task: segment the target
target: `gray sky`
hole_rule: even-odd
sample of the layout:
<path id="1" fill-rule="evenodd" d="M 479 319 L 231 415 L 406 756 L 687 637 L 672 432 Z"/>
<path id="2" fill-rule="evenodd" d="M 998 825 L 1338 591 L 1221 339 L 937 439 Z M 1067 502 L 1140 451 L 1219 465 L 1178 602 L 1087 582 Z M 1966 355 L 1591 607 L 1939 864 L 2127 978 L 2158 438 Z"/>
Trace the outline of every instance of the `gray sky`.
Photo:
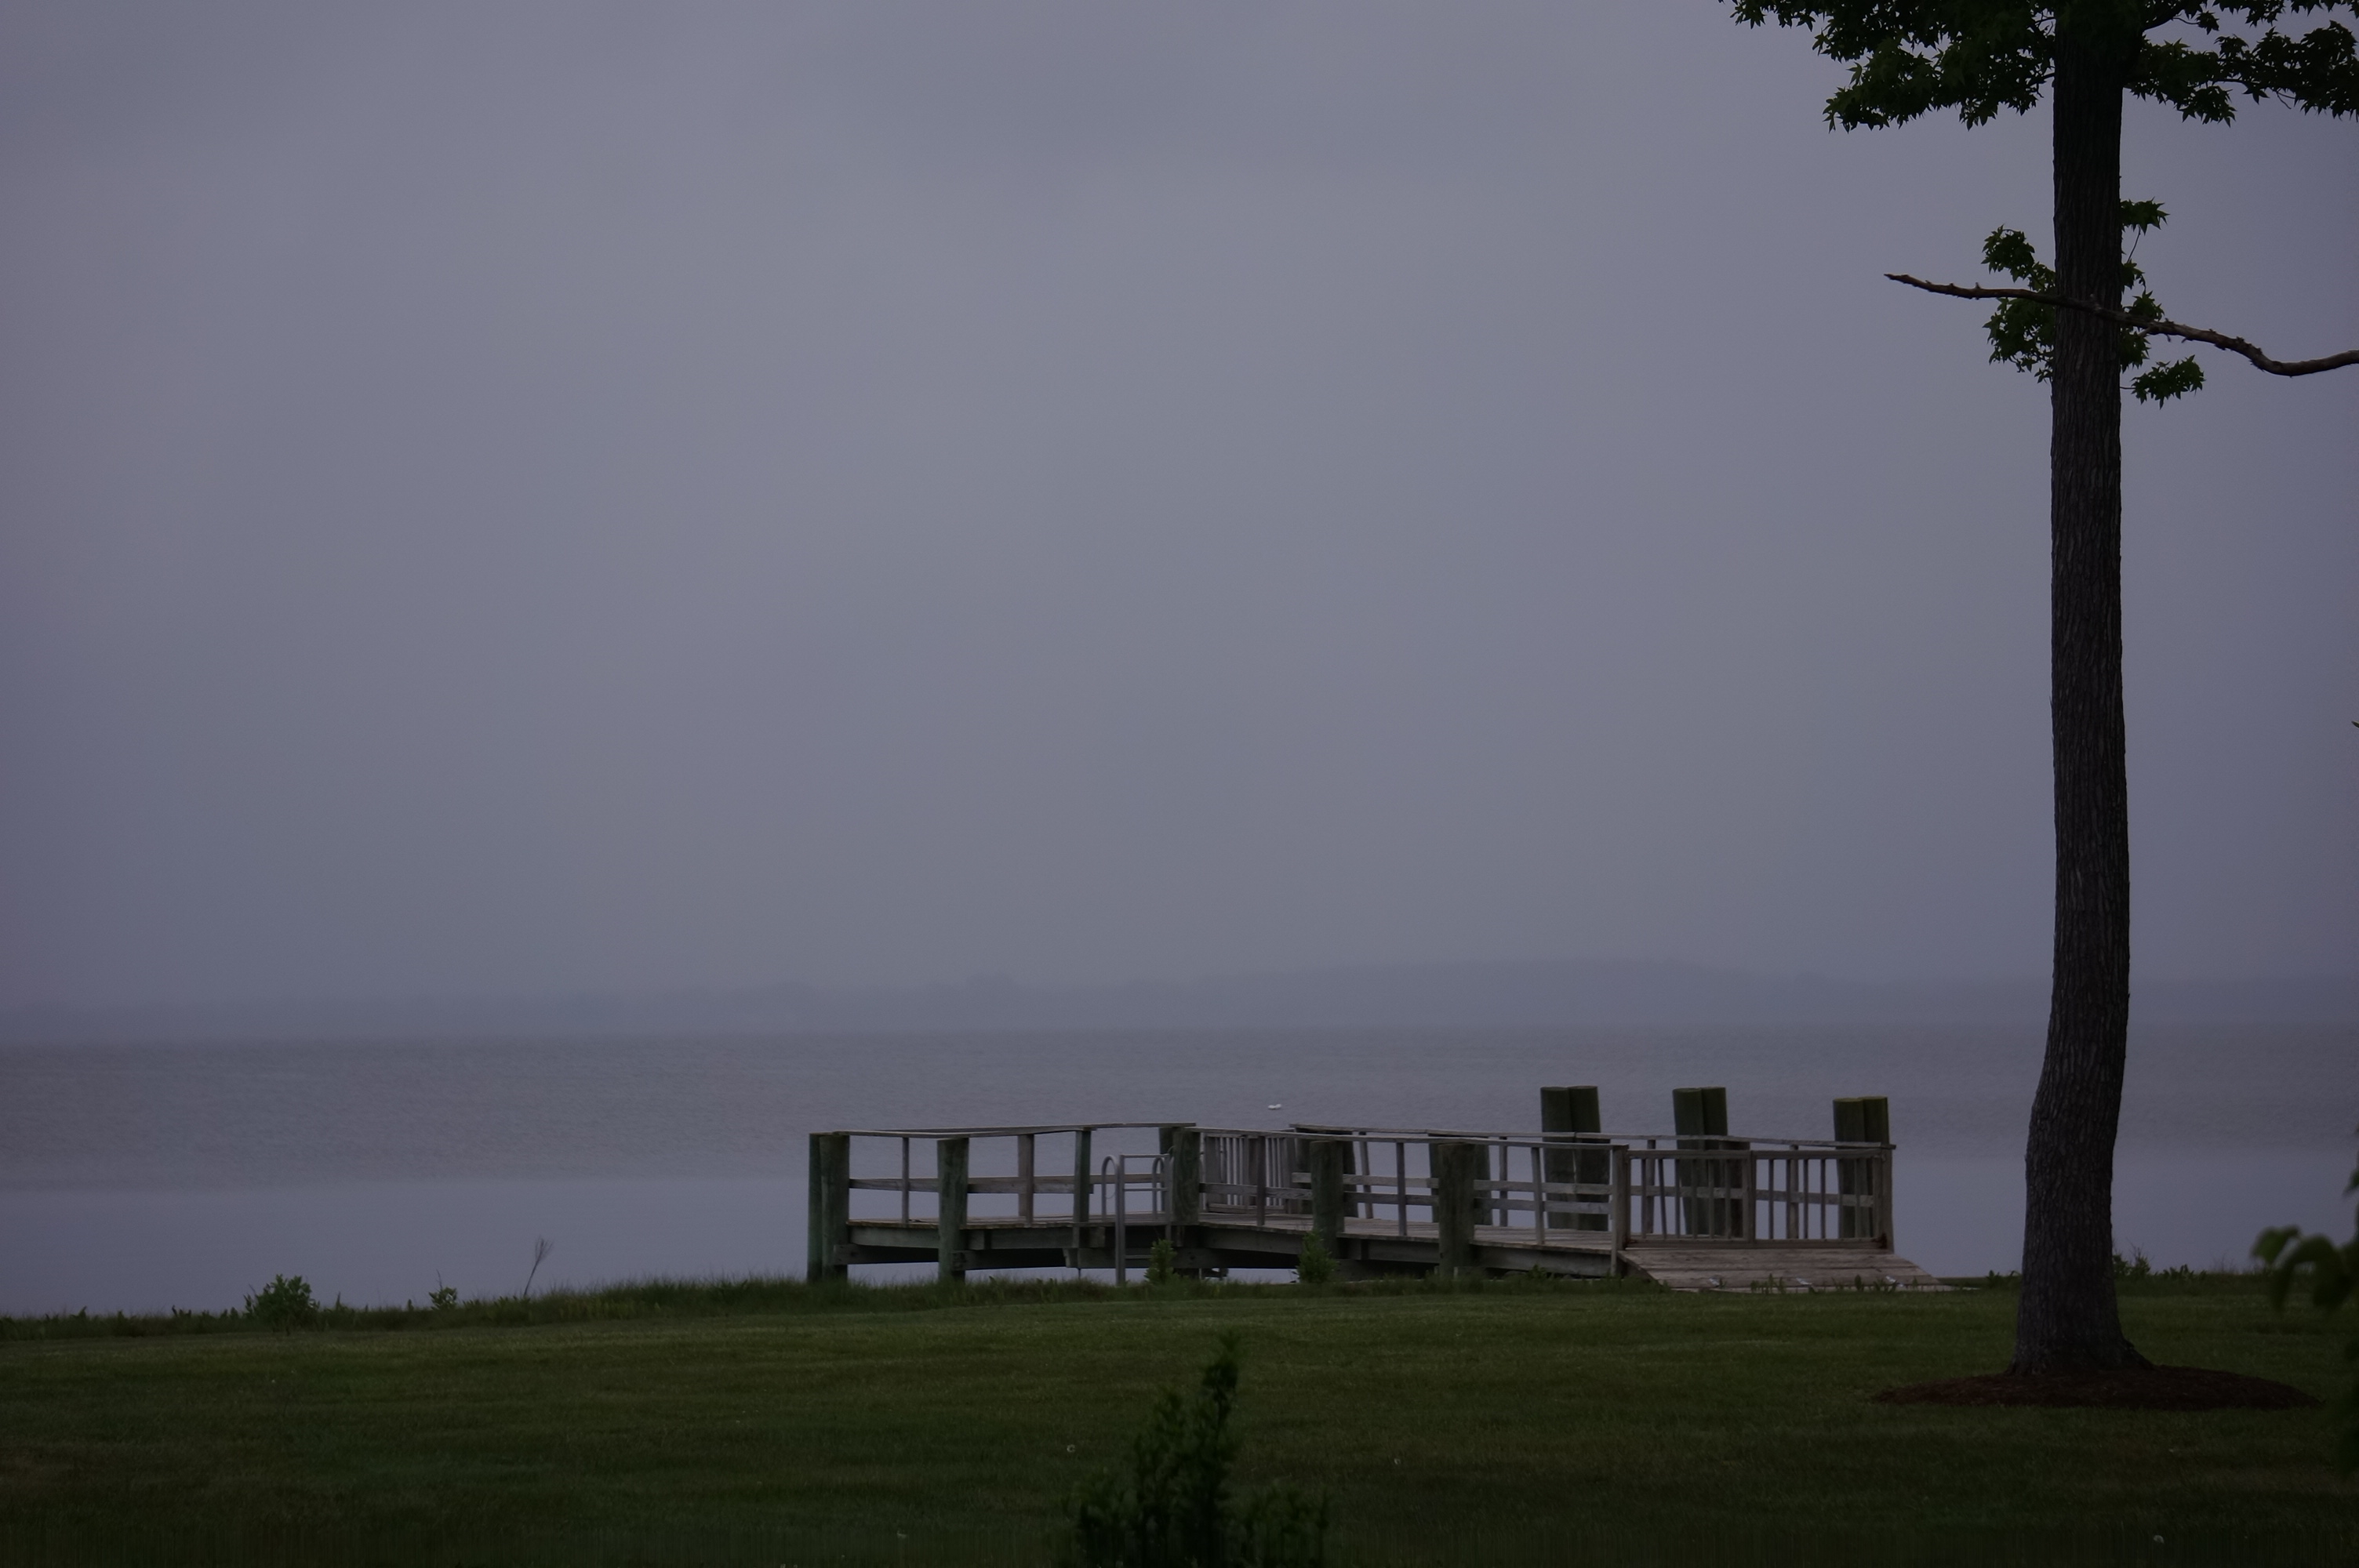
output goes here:
<path id="1" fill-rule="evenodd" d="M 0 1001 L 64 1003 L 930 979 L 993 970 L 1050 982 L 1392 959 L 1647 956 L 1868 978 L 2034 973 L 2049 940 L 2044 388 L 1985 361 L 1977 309 L 1884 283 L 1886 269 L 1966 279 L 1988 228 L 2046 229 L 2045 119 L 1832 135 L 1818 115 L 1839 69 L 1704 2 L 1488 4 L 121 5 L 10 0 L 0 31 Z M 2359 939 L 2359 373 L 2286 383 L 2209 355 L 2210 391 L 2128 418 L 2127 621 L 2138 956 L 2149 977 L 2350 970 Z M 2224 131 L 2132 112 L 2127 186 L 2174 213 L 2141 252 L 2170 310 L 2294 356 L 2359 343 L 2359 128 L 2264 106 Z"/>

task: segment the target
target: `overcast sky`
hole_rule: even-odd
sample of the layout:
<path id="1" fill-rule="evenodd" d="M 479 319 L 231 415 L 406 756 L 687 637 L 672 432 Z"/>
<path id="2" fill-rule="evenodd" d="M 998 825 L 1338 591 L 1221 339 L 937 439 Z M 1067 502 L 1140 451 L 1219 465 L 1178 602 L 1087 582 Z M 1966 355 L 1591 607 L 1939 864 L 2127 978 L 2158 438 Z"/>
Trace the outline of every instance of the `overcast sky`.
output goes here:
<path id="1" fill-rule="evenodd" d="M 1364 961 L 1635 956 L 1869 978 L 2036 974 L 2049 943 L 2044 388 L 1986 360 L 1978 308 L 1885 283 L 1887 269 L 1964 279 L 1993 225 L 2046 231 L 2045 118 L 1840 135 L 1820 118 L 1840 69 L 1704 0 L 1515 4 L 207 4 L 5 3 L 0 49 L 0 1002 L 56 1004 L 933 980 L 994 971 L 1051 983 Z M 2359 373 L 2284 382 L 2213 354 L 2198 398 L 2127 416 L 2126 611 L 2138 964 L 2149 978 L 2350 971 L 2359 941 Z M 2170 311 L 2302 356 L 2359 344 L 2359 127 L 2262 106 L 2225 130 L 2132 111 L 2127 187 L 2173 213 L 2141 252 Z"/>

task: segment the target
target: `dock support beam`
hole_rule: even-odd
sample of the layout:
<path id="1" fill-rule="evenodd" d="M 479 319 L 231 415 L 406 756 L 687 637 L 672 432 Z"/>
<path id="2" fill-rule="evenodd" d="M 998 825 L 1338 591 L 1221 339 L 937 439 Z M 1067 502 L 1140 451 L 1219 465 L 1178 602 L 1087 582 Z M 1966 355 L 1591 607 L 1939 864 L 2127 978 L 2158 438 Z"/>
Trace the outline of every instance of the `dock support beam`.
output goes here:
<path id="1" fill-rule="evenodd" d="M 1478 1173 L 1487 1173 L 1487 1147 L 1474 1142 L 1449 1141 L 1430 1144 L 1438 1238 L 1437 1273 L 1444 1277 L 1458 1277 L 1473 1273 L 1474 1235 L 1482 1198 L 1477 1188 Z"/>
<path id="2" fill-rule="evenodd" d="M 943 1281 L 962 1281 L 965 1271 L 963 1239 L 967 1212 L 970 1142 L 966 1137 L 944 1137 L 936 1140 L 938 1279 Z"/>
<path id="3" fill-rule="evenodd" d="M 845 1280 L 848 1271 L 841 1254 L 849 1238 L 850 1136 L 843 1133 L 830 1132 L 810 1134 L 809 1180 L 807 1197 L 807 1283 Z"/>

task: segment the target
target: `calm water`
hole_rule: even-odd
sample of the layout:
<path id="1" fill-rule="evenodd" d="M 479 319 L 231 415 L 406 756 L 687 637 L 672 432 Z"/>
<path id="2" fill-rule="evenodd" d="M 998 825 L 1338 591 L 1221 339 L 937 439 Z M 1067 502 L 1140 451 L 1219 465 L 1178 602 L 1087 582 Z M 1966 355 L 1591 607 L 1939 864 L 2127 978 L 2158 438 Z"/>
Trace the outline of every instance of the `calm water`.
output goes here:
<path id="1" fill-rule="evenodd" d="M 617 1043 L 296 1044 L 0 1049 L 0 1312 L 229 1306 L 274 1272 L 304 1273 L 323 1294 L 359 1303 L 422 1299 L 440 1279 L 470 1294 L 517 1289 L 538 1236 L 556 1243 L 541 1282 L 800 1270 L 805 1134 L 831 1127 L 1118 1119 L 1259 1126 L 1299 1120 L 1521 1129 L 1535 1125 L 1539 1084 L 1598 1083 L 1609 1130 L 1663 1130 L 1675 1085 L 1726 1084 L 1734 1132 L 1826 1137 L 1832 1096 L 1880 1092 L 1893 1098 L 1899 1249 L 1939 1273 L 2011 1268 L 2020 1241 L 2020 1143 L 2038 1059 L 2037 1031 L 1623 1031 L 1492 1033 L 924 1036 Z M 2238 1260 L 2267 1224 L 2339 1225 L 2359 1108 L 2359 1028 L 2146 1031 L 2134 1044 L 2115 1206 L 2118 1241 L 2167 1263 Z"/>

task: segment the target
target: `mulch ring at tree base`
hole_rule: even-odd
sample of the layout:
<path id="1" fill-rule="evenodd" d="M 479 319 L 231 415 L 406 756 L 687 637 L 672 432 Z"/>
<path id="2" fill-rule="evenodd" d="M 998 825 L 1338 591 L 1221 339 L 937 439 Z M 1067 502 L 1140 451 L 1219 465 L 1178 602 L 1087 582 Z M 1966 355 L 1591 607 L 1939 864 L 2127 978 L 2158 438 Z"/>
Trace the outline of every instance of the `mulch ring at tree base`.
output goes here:
<path id="1" fill-rule="evenodd" d="M 1879 1403 L 1995 1407 L 2103 1408 L 2187 1411 L 2234 1409 L 2274 1410 L 2316 1407 L 2321 1401 L 2301 1390 L 2277 1381 L 2225 1371 L 2178 1367 L 2151 1367 L 2030 1375 L 1998 1373 L 1920 1383 L 1883 1390 L 1871 1397 Z"/>

